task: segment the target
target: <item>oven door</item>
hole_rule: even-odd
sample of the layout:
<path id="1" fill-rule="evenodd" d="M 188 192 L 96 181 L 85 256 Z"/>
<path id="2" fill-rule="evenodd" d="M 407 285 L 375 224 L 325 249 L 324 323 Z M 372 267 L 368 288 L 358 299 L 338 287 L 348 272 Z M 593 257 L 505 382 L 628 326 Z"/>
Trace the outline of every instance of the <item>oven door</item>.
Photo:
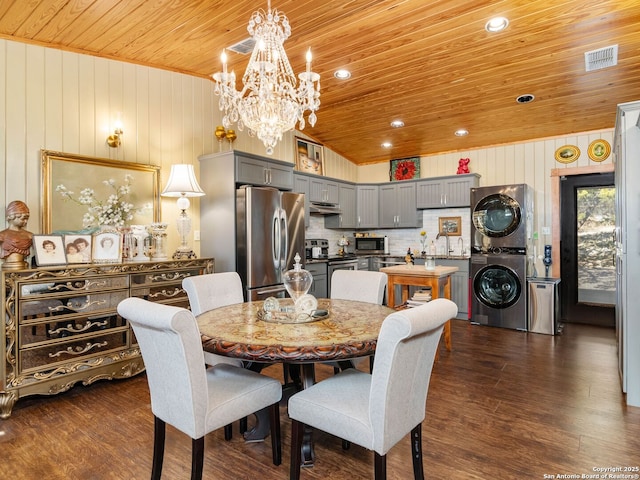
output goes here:
<path id="1" fill-rule="evenodd" d="M 328 277 L 328 289 L 329 297 L 331 294 L 331 278 L 334 271 L 339 270 L 358 270 L 358 262 L 357 258 L 352 260 L 346 260 L 330 261 L 328 264 L 328 271 L 327 269 Z"/>

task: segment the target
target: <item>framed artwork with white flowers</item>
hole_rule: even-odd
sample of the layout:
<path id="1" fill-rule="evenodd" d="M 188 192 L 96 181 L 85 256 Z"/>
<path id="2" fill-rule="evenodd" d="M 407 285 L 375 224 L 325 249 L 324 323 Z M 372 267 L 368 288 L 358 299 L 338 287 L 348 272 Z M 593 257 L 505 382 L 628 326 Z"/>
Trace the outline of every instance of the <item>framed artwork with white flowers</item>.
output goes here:
<path id="1" fill-rule="evenodd" d="M 106 225 L 118 228 L 134 224 L 149 224 L 160 221 L 159 182 L 159 166 L 141 164 L 52 151 L 41 150 L 42 172 L 42 232 L 63 234 L 74 233 L 92 233 L 98 228 Z"/>

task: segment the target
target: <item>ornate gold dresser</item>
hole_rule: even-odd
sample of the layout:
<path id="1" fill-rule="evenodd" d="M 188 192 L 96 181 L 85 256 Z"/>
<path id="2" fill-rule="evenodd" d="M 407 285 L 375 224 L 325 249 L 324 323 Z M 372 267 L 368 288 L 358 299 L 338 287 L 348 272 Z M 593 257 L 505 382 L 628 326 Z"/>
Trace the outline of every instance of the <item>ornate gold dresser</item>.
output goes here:
<path id="1" fill-rule="evenodd" d="M 34 394 L 51 395 L 66 391 L 78 382 L 88 385 L 98 380 L 127 378 L 143 371 L 144 365 L 132 330 L 126 321 L 117 314 L 116 307 L 121 300 L 134 296 L 157 302 L 185 307 L 189 306 L 187 295 L 180 285 L 185 277 L 213 272 L 213 259 L 193 259 L 172 261 L 110 264 L 73 265 L 2 272 L 2 343 L 5 347 L 4 358 L 0 363 L 0 418 L 9 418 L 14 405 L 19 398 Z"/>

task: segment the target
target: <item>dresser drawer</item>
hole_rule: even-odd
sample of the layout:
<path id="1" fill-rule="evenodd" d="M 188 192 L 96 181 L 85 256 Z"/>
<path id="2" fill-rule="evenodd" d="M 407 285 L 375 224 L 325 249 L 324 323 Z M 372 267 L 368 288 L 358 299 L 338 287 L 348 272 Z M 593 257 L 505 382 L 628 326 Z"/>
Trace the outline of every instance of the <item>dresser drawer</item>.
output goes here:
<path id="1" fill-rule="evenodd" d="M 188 306 L 188 300 L 186 292 L 182 287 L 180 283 L 161 284 L 140 288 L 132 288 L 131 292 L 131 296 L 145 299 L 154 302 L 169 304 L 174 304 L 183 302 L 186 298 Z"/>
<path id="2" fill-rule="evenodd" d="M 25 348 L 20 350 L 20 372 L 25 373 L 36 370 L 47 370 L 53 368 L 56 364 L 73 362 L 76 358 L 78 362 L 90 363 L 92 361 L 87 357 L 98 356 L 104 356 L 107 352 L 121 350 L 128 345 L 129 337 L 129 331 L 127 327 L 119 330 L 111 330 L 94 336 L 86 335 L 76 339 L 71 337 L 69 341 L 59 342 L 50 342 L 44 345 L 32 348 Z"/>
<path id="3" fill-rule="evenodd" d="M 67 298 L 75 293 L 87 293 L 96 291 L 100 292 L 113 289 L 125 289 L 129 287 L 129 277 L 125 275 L 114 276 L 92 277 L 84 279 L 74 279 L 57 282 L 35 283 L 23 284 L 21 287 L 21 298 L 27 300 L 39 298 Z"/>
<path id="4" fill-rule="evenodd" d="M 181 284 L 182 280 L 185 278 L 198 275 L 201 273 L 201 268 L 195 267 L 193 269 L 189 269 L 165 272 L 152 272 L 141 274 L 131 274 L 133 289 L 139 285 L 149 285 L 165 283 L 174 283 Z"/>
<path id="5" fill-rule="evenodd" d="M 60 316 L 44 317 L 40 317 L 28 322 L 21 322 L 19 329 L 19 345 L 22 347 L 28 347 L 49 342 L 56 339 L 75 336 L 82 334 L 93 333 L 115 328 L 123 327 L 127 326 L 126 321 L 114 312 L 109 313 L 78 317 L 74 319 Z"/>

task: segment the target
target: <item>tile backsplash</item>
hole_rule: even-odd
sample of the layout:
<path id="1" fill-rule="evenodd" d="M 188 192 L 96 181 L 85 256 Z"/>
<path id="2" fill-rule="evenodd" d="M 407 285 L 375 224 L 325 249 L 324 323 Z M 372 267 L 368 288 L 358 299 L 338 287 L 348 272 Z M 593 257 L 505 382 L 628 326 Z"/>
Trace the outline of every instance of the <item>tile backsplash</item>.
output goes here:
<path id="1" fill-rule="evenodd" d="M 417 253 L 421 251 L 420 231 L 425 229 L 427 240 L 426 245 L 430 244 L 432 240 L 436 243 L 437 254 L 445 254 L 446 238 L 443 236 L 436 241 L 440 217 L 461 217 L 461 236 L 450 236 L 450 247 L 453 255 L 460 255 L 464 250 L 469 255 L 470 247 L 470 208 L 456 208 L 429 210 L 422 210 L 423 224 L 422 228 L 361 230 L 379 236 L 389 236 L 390 255 L 404 255 L 408 248 Z M 306 238 L 326 238 L 329 242 L 329 254 L 336 254 L 339 248 L 337 243 L 341 236 L 353 237 L 355 231 L 327 229 L 324 226 L 324 217 L 312 215 L 305 233 Z M 354 245 L 349 245 L 348 251 L 353 252 Z"/>

